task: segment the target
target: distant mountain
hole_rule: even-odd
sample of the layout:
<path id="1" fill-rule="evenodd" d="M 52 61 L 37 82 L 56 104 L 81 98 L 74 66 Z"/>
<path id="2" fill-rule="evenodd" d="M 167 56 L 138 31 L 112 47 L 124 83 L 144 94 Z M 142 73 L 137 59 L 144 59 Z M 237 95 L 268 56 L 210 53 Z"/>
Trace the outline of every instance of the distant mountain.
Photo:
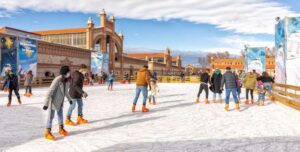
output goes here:
<path id="1" fill-rule="evenodd" d="M 198 61 L 198 58 L 201 57 L 205 56 L 209 53 L 208 52 L 198 51 L 188 51 L 172 50 L 171 48 L 171 55 L 175 56 L 180 55 L 182 56 L 183 61 L 183 65 L 192 64 L 197 65 Z M 126 48 L 128 49 L 124 49 L 124 53 L 157 53 L 161 53 L 165 51 L 165 50 L 146 49 L 144 48 Z"/>

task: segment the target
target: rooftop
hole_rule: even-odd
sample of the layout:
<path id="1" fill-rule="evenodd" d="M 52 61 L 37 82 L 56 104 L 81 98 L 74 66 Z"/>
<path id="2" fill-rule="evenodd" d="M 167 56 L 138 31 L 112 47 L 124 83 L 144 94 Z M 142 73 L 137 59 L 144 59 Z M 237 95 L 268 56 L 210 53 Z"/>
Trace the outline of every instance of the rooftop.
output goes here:
<path id="1" fill-rule="evenodd" d="M 34 31 L 32 32 L 38 34 L 43 35 L 50 35 L 59 34 L 74 33 L 79 33 L 86 32 L 86 29 L 88 28 L 71 28 L 69 29 L 62 29 L 52 30 L 38 31 Z"/>

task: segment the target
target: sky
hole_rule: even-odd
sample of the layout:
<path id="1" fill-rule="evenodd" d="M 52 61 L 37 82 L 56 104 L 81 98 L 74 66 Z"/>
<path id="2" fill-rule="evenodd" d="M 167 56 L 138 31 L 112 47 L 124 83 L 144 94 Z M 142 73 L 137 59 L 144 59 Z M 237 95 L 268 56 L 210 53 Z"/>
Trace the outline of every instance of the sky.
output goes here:
<path id="1" fill-rule="evenodd" d="M 116 17 L 116 31 L 123 33 L 125 38 L 124 43 L 125 50 L 135 49 L 156 50 L 165 50 L 166 47 L 183 52 L 187 52 L 192 51 L 197 52 L 215 52 L 228 51 L 232 54 L 238 54 L 243 48 L 245 44 L 256 47 L 261 46 L 265 46 L 270 47 L 274 46 L 274 27 L 276 23 L 275 18 L 289 16 L 300 16 L 300 0 L 194 0 L 109 0 L 51 0 L 51 4 L 49 0 L 0 0 L 0 27 L 7 26 L 30 31 L 56 29 L 85 27 L 88 17 L 92 17 L 96 25 L 99 25 L 99 13 L 103 8 L 107 12 L 108 16 L 113 15 Z"/>

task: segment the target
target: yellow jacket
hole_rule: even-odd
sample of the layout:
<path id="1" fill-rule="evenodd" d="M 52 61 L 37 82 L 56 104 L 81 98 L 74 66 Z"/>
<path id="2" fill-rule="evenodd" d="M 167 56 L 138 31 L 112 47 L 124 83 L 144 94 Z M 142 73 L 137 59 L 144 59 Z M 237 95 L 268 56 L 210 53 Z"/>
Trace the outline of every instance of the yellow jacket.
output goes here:
<path id="1" fill-rule="evenodd" d="M 245 75 L 244 82 L 244 86 L 246 89 L 250 89 L 254 90 L 256 86 L 257 80 L 256 74 L 252 74 L 248 73 Z"/>
<path id="2" fill-rule="evenodd" d="M 144 68 L 142 68 L 137 72 L 136 85 L 139 86 L 148 86 L 150 82 L 150 78 L 148 69 L 147 69 L 143 67 Z"/>

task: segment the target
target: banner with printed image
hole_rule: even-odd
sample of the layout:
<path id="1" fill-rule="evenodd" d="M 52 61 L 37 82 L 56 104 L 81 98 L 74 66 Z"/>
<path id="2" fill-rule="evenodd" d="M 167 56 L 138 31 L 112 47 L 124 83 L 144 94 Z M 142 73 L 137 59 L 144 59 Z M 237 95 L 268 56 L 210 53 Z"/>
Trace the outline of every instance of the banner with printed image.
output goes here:
<path id="1" fill-rule="evenodd" d="M 257 73 L 261 73 L 260 74 L 266 70 L 266 59 L 265 48 L 263 47 L 250 47 L 248 48 L 247 49 L 247 62 L 246 67 L 247 65 L 247 70 L 250 71 L 256 70 Z"/>
<path id="2" fill-rule="evenodd" d="M 91 57 L 91 70 L 93 74 L 98 74 L 96 75 L 101 76 L 103 72 L 107 74 L 109 74 L 109 55 L 106 53 L 102 53 L 98 51 L 94 52 L 92 52 Z"/>
<path id="3" fill-rule="evenodd" d="M 32 39 L 19 37 L 19 41 L 18 58 L 18 73 L 21 78 L 23 78 L 26 74 L 28 71 L 32 71 L 33 76 L 36 77 L 37 75 L 37 41 Z"/>
<path id="4" fill-rule="evenodd" d="M 275 81 L 276 83 L 285 84 L 286 82 L 286 52 L 286 48 L 285 29 L 285 24 L 284 20 L 282 20 L 278 22 L 275 27 Z"/>
<path id="5" fill-rule="evenodd" d="M 290 85 L 300 86 L 300 39 L 300 17 L 289 17 L 291 18 L 286 18 L 287 33 L 286 36 L 286 83 Z"/>
<path id="6" fill-rule="evenodd" d="M 10 70 L 12 70 L 16 75 L 17 73 L 17 45 L 18 47 L 17 39 L 16 37 L 6 36 L 2 36 L 4 37 L 0 37 L 1 59 L 1 75 L 2 79 L 5 79 L 7 77 L 9 69 Z"/>

